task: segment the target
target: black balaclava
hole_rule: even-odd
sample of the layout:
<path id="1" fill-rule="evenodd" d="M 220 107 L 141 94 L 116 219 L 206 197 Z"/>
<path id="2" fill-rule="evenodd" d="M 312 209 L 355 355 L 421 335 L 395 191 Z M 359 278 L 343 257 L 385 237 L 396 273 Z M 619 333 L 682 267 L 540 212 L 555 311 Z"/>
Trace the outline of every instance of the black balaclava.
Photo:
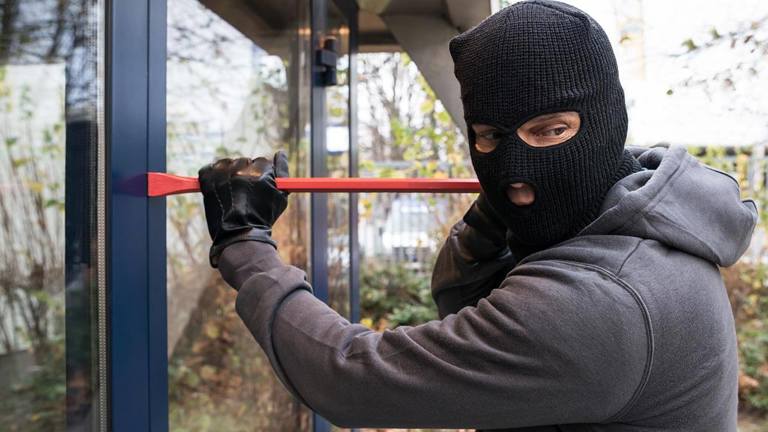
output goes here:
<path id="1" fill-rule="evenodd" d="M 455 74 L 460 84 L 473 166 L 488 200 L 509 228 L 510 244 L 524 255 L 545 248 L 575 235 L 596 217 L 606 192 L 618 179 L 641 169 L 638 163 L 624 148 L 627 130 L 627 114 L 615 58 L 606 34 L 592 18 L 577 8 L 555 1 L 533 0 L 514 4 L 489 17 L 477 26 L 451 40 L 449 48 L 455 64 Z M 582 123 L 576 135 L 563 143 L 547 148 L 535 148 L 526 144 L 516 133 L 517 128 L 534 116 L 561 111 L 577 111 Z M 492 125 L 509 132 L 490 153 L 476 151 L 472 123 Z M 529 206 L 517 206 L 508 199 L 506 189 L 509 183 L 526 182 L 535 190 L 535 201 Z"/>

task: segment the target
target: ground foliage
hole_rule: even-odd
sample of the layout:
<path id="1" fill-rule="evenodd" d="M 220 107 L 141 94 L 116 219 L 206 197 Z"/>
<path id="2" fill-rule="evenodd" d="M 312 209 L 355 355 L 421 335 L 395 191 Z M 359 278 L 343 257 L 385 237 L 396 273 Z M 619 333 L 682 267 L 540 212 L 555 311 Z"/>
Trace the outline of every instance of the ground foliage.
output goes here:
<path id="1" fill-rule="evenodd" d="M 743 198 L 755 199 L 760 211 L 757 226 L 754 233 L 751 247 L 737 264 L 721 270 L 731 303 L 736 324 L 740 361 L 739 392 L 742 411 L 765 418 L 768 414 L 768 263 L 766 259 L 768 248 L 766 241 L 768 225 L 768 214 L 763 207 L 768 197 L 766 189 L 767 162 L 762 149 L 751 147 L 721 147 L 711 146 L 706 148 L 690 148 L 689 152 L 698 156 L 701 161 L 714 168 L 730 173 L 740 181 Z"/>

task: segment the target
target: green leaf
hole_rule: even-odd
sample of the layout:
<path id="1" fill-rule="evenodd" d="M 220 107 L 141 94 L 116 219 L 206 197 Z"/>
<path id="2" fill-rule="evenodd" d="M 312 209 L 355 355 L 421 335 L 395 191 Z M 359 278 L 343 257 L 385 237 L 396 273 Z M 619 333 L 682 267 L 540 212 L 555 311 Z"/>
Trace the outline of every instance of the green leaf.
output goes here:
<path id="1" fill-rule="evenodd" d="M 687 48 L 688 52 L 694 51 L 695 50 L 699 48 L 691 38 L 689 38 L 684 41 L 683 41 L 681 45 L 686 48 Z"/>
<path id="2" fill-rule="evenodd" d="M 44 206 L 45 208 L 54 207 L 54 206 L 59 207 L 63 206 L 64 204 L 63 202 L 57 199 L 49 199 L 45 201 Z"/>
<path id="3" fill-rule="evenodd" d="M 32 159 L 27 157 L 27 158 L 12 159 L 11 161 L 13 169 L 14 168 L 18 168 L 23 166 L 29 163 Z"/>

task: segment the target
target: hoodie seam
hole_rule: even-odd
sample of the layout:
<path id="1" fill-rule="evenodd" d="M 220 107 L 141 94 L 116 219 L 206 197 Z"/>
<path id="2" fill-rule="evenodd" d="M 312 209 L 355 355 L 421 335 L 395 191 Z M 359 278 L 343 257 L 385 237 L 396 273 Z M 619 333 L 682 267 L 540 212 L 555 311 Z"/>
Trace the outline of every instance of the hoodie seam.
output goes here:
<path id="1" fill-rule="evenodd" d="M 602 423 L 609 423 L 617 421 L 627 414 L 631 408 L 635 405 L 646 388 L 650 378 L 655 348 L 654 343 L 654 338 L 650 315 L 648 308 L 641 296 L 634 288 L 616 274 L 605 268 L 598 265 L 566 260 L 560 260 L 556 259 L 551 261 L 564 263 L 591 270 L 604 275 L 623 289 L 634 299 L 643 317 L 645 329 L 647 346 L 646 351 L 646 361 L 641 379 L 632 395 L 622 408 L 618 410 L 612 415 L 606 418 Z M 624 262 L 626 262 L 634 253 L 637 249 L 637 246 Z"/>
<path id="2" fill-rule="evenodd" d="M 734 183 L 735 183 L 737 193 L 738 192 L 740 192 L 740 188 L 741 186 L 736 178 L 725 172 L 710 166 L 703 164 L 702 165 L 703 167 L 709 170 L 724 176 L 728 178 Z"/>
<path id="3" fill-rule="evenodd" d="M 634 223 L 644 215 L 644 212 L 652 212 L 658 204 L 662 201 L 663 195 L 668 188 L 672 187 L 679 178 L 687 161 L 686 159 L 682 159 L 674 171 L 670 174 L 669 179 L 659 190 L 649 202 L 639 208 L 634 212 L 634 216 L 626 220 L 626 222 L 616 228 L 609 231 L 610 234 L 621 231 L 628 226 Z"/>
<path id="4" fill-rule="evenodd" d="M 267 334 L 265 336 L 269 344 L 268 350 L 264 350 L 266 355 L 270 361 L 274 360 L 275 364 L 275 373 L 281 380 L 285 386 L 297 399 L 308 407 L 314 410 L 304 397 L 290 378 L 279 357 L 274 340 L 274 326 L 278 316 L 279 310 L 292 298 L 302 291 L 307 291 L 311 294 L 311 289 L 306 289 L 306 282 L 304 287 L 298 286 L 293 288 L 288 292 L 281 295 L 272 307 L 264 330 Z M 238 301 L 242 294 L 244 297 L 244 301 L 255 295 L 248 292 L 248 287 L 242 286 L 243 289 L 238 291 L 236 302 L 236 310 Z M 252 330 L 250 323 L 256 321 L 253 318 L 254 314 L 252 312 L 248 317 L 248 322 L 241 314 L 241 318 L 253 335 L 258 339 L 256 332 Z M 257 298 L 255 307 L 251 310 L 258 311 L 263 298 Z M 269 279 L 277 280 L 268 275 Z"/>
<path id="5" fill-rule="evenodd" d="M 710 257 L 706 259 L 714 261 L 719 264 L 723 261 L 707 242 L 703 240 L 698 236 L 672 219 L 661 213 L 653 213 L 658 217 L 671 225 L 681 231 L 689 235 L 694 239 L 709 253 Z"/>
<path id="6" fill-rule="evenodd" d="M 617 269 L 616 273 L 617 275 L 621 273 L 623 269 L 624 266 L 627 262 L 637 250 L 642 242 L 643 240 L 639 238 L 636 244 L 633 249 L 629 252 L 625 258 Z"/>

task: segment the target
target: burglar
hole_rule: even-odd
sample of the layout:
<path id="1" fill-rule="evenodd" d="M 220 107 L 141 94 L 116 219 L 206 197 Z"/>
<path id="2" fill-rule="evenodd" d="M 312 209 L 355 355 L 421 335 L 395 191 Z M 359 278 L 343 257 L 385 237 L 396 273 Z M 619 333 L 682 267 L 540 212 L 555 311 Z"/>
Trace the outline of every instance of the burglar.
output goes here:
<path id="1" fill-rule="evenodd" d="M 681 147 L 626 150 L 627 116 L 615 58 L 606 34 L 592 18 L 576 8 L 555 1 L 531 0 L 509 6 L 450 42 L 467 123 L 471 159 L 483 192 L 452 230 L 433 269 L 432 290 L 442 319 L 379 333 L 349 322 L 313 296 L 303 271 L 280 262 L 270 228 L 287 206 L 287 194 L 277 189 L 275 178 L 288 176 L 287 156 L 279 152 L 272 158 L 221 160 L 199 171 L 209 230 L 213 240 L 210 262 L 238 292 L 236 309 L 269 359 L 280 381 L 303 403 L 338 426 L 353 427 L 523 429 L 529 431 L 736 431 L 738 366 L 734 320 L 718 267 L 734 264 L 748 246 L 758 213 L 753 201 L 740 201 L 739 185 L 732 177 L 700 164 Z"/>

